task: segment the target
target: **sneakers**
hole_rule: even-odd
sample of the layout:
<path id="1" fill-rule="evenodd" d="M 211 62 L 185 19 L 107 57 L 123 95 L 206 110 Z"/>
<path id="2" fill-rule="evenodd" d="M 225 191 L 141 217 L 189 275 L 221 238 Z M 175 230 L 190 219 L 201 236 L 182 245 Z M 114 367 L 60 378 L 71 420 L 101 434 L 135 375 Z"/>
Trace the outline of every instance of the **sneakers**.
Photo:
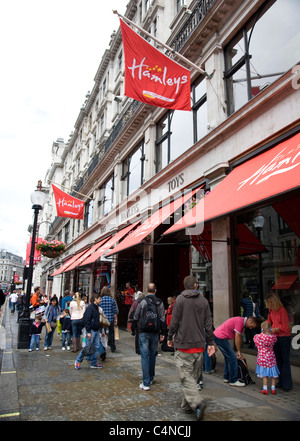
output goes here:
<path id="1" fill-rule="evenodd" d="M 237 381 L 233 383 L 228 383 L 232 386 L 239 387 L 244 387 L 245 385 L 246 384 L 238 380 Z"/>
<path id="2" fill-rule="evenodd" d="M 99 364 L 95 365 L 91 365 L 90 368 L 95 369 L 99 369 L 103 368 L 103 366 Z"/>
<path id="3" fill-rule="evenodd" d="M 201 418 L 203 418 L 206 405 L 205 402 L 201 402 L 196 408 L 195 412 L 196 414 L 196 420 L 199 421 L 203 419 Z"/>
<path id="4" fill-rule="evenodd" d="M 62 351 L 65 351 L 65 347 L 62 347 Z"/>
<path id="5" fill-rule="evenodd" d="M 75 369 L 78 370 L 81 368 L 80 363 L 75 361 Z"/>
<path id="6" fill-rule="evenodd" d="M 139 386 L 139 388 L 145 391 L 149 391 L 150 389 L 150 387 L 149 386 L 145 386 L 142 382 Z"/>

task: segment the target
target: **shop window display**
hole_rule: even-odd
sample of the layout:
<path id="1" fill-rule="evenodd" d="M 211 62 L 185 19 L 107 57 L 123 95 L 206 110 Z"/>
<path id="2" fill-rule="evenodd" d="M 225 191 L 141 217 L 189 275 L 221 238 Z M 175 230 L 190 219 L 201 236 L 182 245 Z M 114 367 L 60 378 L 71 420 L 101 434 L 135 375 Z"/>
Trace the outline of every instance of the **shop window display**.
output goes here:
<path id="1" fill-rule="evenodd" d="M 265 304 L 266 295 L 270 292 L 276 291 L 288 313 L 293 340 L 297 332 L 297 325 L 300 325 L 300 212 L 299 208 L 300 196 L 298 196 L 263 208 L 258 211 L 247 211 L 243 217 L 237 217 L 237 225 L 239 229 L 242 225 L 247 227 L 261 244 L 261 248 L 254 251 L 245 249 L 243 254 L 238 253 L 238 269 L 239 283 L 238 290 L 241 309 L 242 316 L 247 308 L 245 298 L 253 301 L 253 310 L 256 314 L 266 318 L 268 313 Z M 300 360 L 299 350 L 292 343 L 291 350 L 291 360 Z M 247 339 L 247 344 L 251 347 L 251 342 Z M 256 221 L 259 216 L 260 224 Z"/>

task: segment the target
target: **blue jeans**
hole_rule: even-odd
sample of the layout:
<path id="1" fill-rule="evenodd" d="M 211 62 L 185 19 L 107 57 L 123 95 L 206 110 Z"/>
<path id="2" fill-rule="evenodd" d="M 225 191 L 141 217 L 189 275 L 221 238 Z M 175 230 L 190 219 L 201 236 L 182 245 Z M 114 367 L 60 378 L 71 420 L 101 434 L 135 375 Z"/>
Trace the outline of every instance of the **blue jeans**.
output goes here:
<path id="1" fill-rule="evenodd" d="M 52 330 L 49 334 L 46 330 L 45 343 L 44 341 L 44 346 L 48 348 L 49 347 L 51 347 L 53 339 L 53 336 L 56 328 L 52 328 Z"/>
<path id="2" fill-rule="evenodd" d="M 139 342 L 141 358 L 141 363 L 143 378 L 143 382 L 144 386 L 148 386 L 149 387 L 154 378 L 155 374 L 155 369 L 156 355 L 159 337 L 158 333 L 139 333 Z"/>
<path id="3" fill-rule="evenodd" d="M 70 346 L 71 335 L 70 331 L 64 332 L 63 330 L 62 333 L 62 348 L 65 347 L 65 343 L 67 342 L 67 346 Z"/>
<path id="4" fill-rule="evenodd" d="M 81 334 L 81 332 L 83 325 L 83 321 L 80 319 L 73 319 L 72 321 L 71 319 L 72 330 L 72 334 L 73 338 L 79 338 Z"/>
<path id="5" fill-rule="evenodd" d="M 91 345 L 89 344 L 93 343 L 96 349 L 96 352 L 92 355 L 87 358 L 91 361 L 91 366 L 96 366 L 97 364 L 97 353 L 99 349 L 101 344 L 100 339 L 100 331 L 93 331 L 92 329 L 91 333 L 91 337 L 87 342 L 86 346 Z M 76 362 L 81 363 L 83 360 L 84 359 L 83 350 L 79 353 L 79 354 L 76 360 Z"/>
<path id="6" fill-rule="evenodd" d="M 34 349 L 34 345 L 36 345 L 36 349 L 39 349 L 40 335 L 41 334 L 32 334 L 31 336 L 30 345 L 29 349 L 32 350 Z"/>
<path id="7" fill-rule="evenodd" d="M 227 339 L 221 339 L 217 338 L 214 334 L 214 340 L 217 345 L 224 356 L 225 360 L 224 373 L 224 378 L 225 380 L 229 380 L 230 383 L 235 383 L 238 379 L 238 369 L 237 358 L 235 353 L 231 347 L 230 344 Z"/>

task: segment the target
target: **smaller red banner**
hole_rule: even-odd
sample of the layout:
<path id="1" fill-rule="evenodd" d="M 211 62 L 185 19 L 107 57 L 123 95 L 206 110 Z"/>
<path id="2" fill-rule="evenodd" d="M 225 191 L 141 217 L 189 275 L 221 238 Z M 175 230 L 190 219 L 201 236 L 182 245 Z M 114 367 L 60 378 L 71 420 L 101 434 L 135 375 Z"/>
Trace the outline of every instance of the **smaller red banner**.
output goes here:
<path id="1" fill-rule="evenodd" d="M 83 201 L 73 197 L 70 195 L 64 192 L 52 184 L 53 193 L 54 195 L 57 212 L 57 217 L 63 217 L 79 219 L 84 219 L 84 203 Z"/>

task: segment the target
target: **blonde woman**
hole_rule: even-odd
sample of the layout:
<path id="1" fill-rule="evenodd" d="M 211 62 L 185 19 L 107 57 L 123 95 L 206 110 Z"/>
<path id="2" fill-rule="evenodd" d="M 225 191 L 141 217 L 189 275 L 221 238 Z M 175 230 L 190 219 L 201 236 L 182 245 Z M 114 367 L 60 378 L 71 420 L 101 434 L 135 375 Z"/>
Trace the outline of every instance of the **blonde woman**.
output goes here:
<path id="1" fill-rule="evenodd" d="M 83 317 L 85 310 L 85 302 L 82 300 L 79 292 L 76 292 L 73 299 L 70 303 L 69 309 L 71 318 L 72 330 L 72 334 L 73 352 L 79 351 L 80 347 L 80 339 L 81 331 L 84 325 L 83 322 Z"/>
<path id="2" fill-rule="evenodd" d="M 289 325 L 289 321 L 288 314 L 279 297 L 276 293 L 269 293 L 266 297 L 266 306 L 269 310 L 267 321 L 272 325 L 272 333 L 276 335 L 277 341 L 274 346 L 274 350 L 276 358 L 277 365 L 280 372 L 278 382 L 276 385 L 277 388 L 282 388 L 284 392 L 291 390 L 293 386 L 290 364 L 290 355 L 291 333 Z"/>

